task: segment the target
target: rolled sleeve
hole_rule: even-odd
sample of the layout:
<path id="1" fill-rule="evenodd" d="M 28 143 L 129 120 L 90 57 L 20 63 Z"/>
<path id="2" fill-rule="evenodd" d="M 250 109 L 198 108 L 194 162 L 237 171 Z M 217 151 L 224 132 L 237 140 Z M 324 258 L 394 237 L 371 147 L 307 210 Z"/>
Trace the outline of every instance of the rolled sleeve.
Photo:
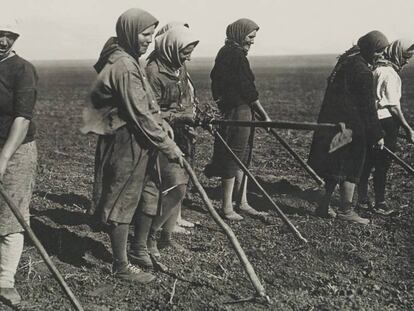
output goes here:
<path id="1" fill-rule="evenodd" d="M 383 95 L 380 101 L 379 101 L 381 108 L 384 108 L 388 106 L 400 106 L 401 94 L 401 80 L 397 74 L 395 75 L 388 75 L 383 81 L 381 89 L 382 89 L 382 95 Z"/>
<path id="2" fill-rule="evenodd" d="M 14 104 L 14 117 L 23 117 L 27 119 L 31 120 L 33 116 L 33 112 L 36 100 L 37 94 L 37 83 L 38 79 L 37 74 L 33 66 L 29 64 L 25 64 L 17 76 L 16 82 Z"/>

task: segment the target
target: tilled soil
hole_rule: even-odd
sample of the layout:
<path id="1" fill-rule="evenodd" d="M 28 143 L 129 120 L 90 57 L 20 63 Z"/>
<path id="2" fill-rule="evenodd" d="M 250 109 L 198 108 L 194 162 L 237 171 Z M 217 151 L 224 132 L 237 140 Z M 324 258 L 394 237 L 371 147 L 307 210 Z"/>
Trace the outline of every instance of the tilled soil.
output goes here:
<path id="1" fill-rule="evenodd" d="M 95 75 L 87 63 L 75 63 L 38 63 L 41 82 L 37 107 L 38 145 L 40 153 L 37 186 L 32 205 L 32 227 L 47 249 L 56 265 L 86 310 L 360 310 L 410 310 L 414 308 L 413 230 L 413 179 L 396 165 L 392 165 L 388 187 L 388 202 L 397 211 L 392 217 L 382 217 L 370 212 L 363 214 L 371 220 L 371 225 L 365 226 L 313 217 L 312 213 L 322 193 L 317 186 L 273 138 L 264 132 L 257 132 L 252 171 L 273 199 L 307 240 L 307 244 L 300 243 L 282 222 L 270 204 L 254 185 L 249 185 L 249 197 L 251 205 L 270 214 L 266 220 L 247 217 L 242 222 L 230 224 L 272 301 L 270 305 L 263 299 L 249 299 L 255 292 L 226 236 L 205 210 L 197 193 L 183 211 L 183 217 L 197 223 L 196 228 L 188 230 L 189 234 L 176 235 L 176 240 L 185 250 L 162 250 L 161 262 L 168 270 L 156 270 L 157 281 L 147 285 L 139 285 L 115 279 L 111 276 L 111 254 L 109 240 L 105 232 L 98 230 L 86 213 L 89 206 L 92 187 L 95 137 L 80 135 L 81 112 L 88 99 L 88 91 Z M 255 68 L 257 83 L 263 103 L 273 118 L 298 121 L 315 121 L 330 67 L 280 67 Z M 25 300 L 20 310 L 71 310 L 71 305 L 41 259 L 34 247 L 27 241 L 17 276 L 17 287 Z M 218 179 L 206 179 L 202 172 L 210 157 L 212 149 L 212 139 L 209 133 L 199 129 L 195 171 L 216 208 L 220 208 L 220 189 Z M 283 130 L 279 132 L 305 160 L 311 137 L 311 132 Z M 414 72 L 410 67 L 403 77 L 404 89 L 403 108 L 409 121 L 414 120 Z M 200 101 L 209 101 L 208 67 L 192 67 Z M 409 163 L 414 164 L 413 148 L 402 141 L 397 153 Z M 13 310 L 1 304 L 0 310 Z M 334 206 L 339 204 L 336 196 Z"/>

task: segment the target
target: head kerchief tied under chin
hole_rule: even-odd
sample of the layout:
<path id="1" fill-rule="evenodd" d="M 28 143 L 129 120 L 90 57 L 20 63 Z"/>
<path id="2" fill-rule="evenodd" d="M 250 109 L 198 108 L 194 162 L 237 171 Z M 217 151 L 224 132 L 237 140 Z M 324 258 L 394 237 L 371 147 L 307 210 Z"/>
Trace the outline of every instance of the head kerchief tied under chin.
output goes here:
<path id="1" fill-rule="evenodd" d="M 390 45 L 386 47 L 383 54 L 383 58 L 387 61 L 390 61 L 393 67 L 398 71 L 400 70 L 407 61 L 413 55 L 414 51 L 414 42 L 408 40 L 402 39 L 393 41 Z"/>
<path id="2" fill-rule="evenodd" d="M 118 19 L 116 26 L 116 32 L 118 40 L 118 44 L 134 57 L 138 57 L 139 49 L 138 38 L 138 34 L 142 32 L 149 27 L 153 25 L 158 25 L 158 20 L 152 15 L 148 12 L 144 10 L 136 8 L 132 8 L 123 13 Z"/>
<path id="3" fill-rule="evenodd" d="M 388 40 L 385 35 L 381 32 L 376 30 L 374 30 L 361 37 L 358 41 L 357 44 L 359 46 L 361 55 L 368 61 L 371 62 L 375 52 L 378 52 L 385 48 L 389 44 Z"/>
<path id="4" fill-rule="evenodd" d="M 175 26 L 160 36 L 155 39 L 155 44 L 159 57 L 163 59 L 166 63 L 176 69 L 180 68 L 183 64 L 180 59 L 179 54 L 181 50 L 190 45 L 197 45 L 199 41 L 193 34 L 190 29 L 184 26 Z"/>
<path id="5" fill-rule="evenodd" d="M 164 35 L 167 31 L 175 27 L 182 26 L 189 28 L 189 24 L 184 22 L 178 21 L 172 21 L 163 26 L 156 34 L 155 37 L 155 44 L 154 49 L 150 54 L 147 59 L 148 61 L 149 62 L 156 58 L 157 56 L 157 51 L 159 50 L 159 46 L 158 45 L 161 39 L 160 37 Z"/>
<path id="6" fill-rule="evenodd" d="M 253 21 L 249 19 L 245 18 L 243 18 L 238 20 L 227 26 L 226 33 L 227 40 L 230 40 L 242 46 L 245 39 L 248 34 L 255 30 L 259 30 L 259 26 Z"/>
<path id="7" fill-rule="evenodd" d="M 165 25 L 156 33 L 155 37 L 157 37 L 164 34 L 164 33 L 173 28 L 179 26 L 183 26 L 189 28 L 189 24 L 184 22 L 178 21 L 173 21 L 171 22 L 170 22 Z"/>

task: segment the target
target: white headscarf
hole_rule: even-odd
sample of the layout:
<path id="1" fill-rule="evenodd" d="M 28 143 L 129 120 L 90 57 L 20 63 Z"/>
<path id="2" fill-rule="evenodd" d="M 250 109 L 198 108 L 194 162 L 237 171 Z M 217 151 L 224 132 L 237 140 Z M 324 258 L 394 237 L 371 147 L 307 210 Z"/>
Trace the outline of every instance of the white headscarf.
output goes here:
<path id="1" fill-rule="evenodd" d="M 166 64 L 171 66 L 177 69 L 183 66 L 179 56 L 180 51 L 190 45 L 197 45 L 199 42 L 199 40 L 195 38 L 193 34 L 187 27 L 183 26 L 175 26 L 156 38 L 155 41 L 155 48 L 160 58 L 166 62 Z"/>

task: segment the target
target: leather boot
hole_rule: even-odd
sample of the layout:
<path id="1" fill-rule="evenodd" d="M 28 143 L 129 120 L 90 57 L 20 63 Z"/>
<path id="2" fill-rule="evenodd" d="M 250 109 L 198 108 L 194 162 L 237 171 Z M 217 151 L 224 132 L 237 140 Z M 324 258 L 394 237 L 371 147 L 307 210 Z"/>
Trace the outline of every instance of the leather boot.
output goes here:
<path id="1" fill-rule="evenodd" d="M 353 209 L 351 205 L 351 203 L 349 203 L 342 207 L 338 210 L 337 218 L 343 220 L 360 224 L 365 225 L 369 224 L 369 219 L 363 218 L 358 215 Z"/>
<path id="2" fill-rule="evenodd" d="M 130 250 L 128 254 L 131 262 L 140 266 L 144 268 L 153 268 L 153 264 L 148 252 L 147 243 L 152 222 L 152 217 L 141 212 L 138 212 L 135 216 L 135 223 L 134 238 L 131 244 Z"/>
<path id="3" fill-rule="evenodd" d="M 157 232 L 150 230 L 147 243 L 148 252 L 153 256 L 157 258 L 161 257 L 160 253 L 157 246 Z"/>

